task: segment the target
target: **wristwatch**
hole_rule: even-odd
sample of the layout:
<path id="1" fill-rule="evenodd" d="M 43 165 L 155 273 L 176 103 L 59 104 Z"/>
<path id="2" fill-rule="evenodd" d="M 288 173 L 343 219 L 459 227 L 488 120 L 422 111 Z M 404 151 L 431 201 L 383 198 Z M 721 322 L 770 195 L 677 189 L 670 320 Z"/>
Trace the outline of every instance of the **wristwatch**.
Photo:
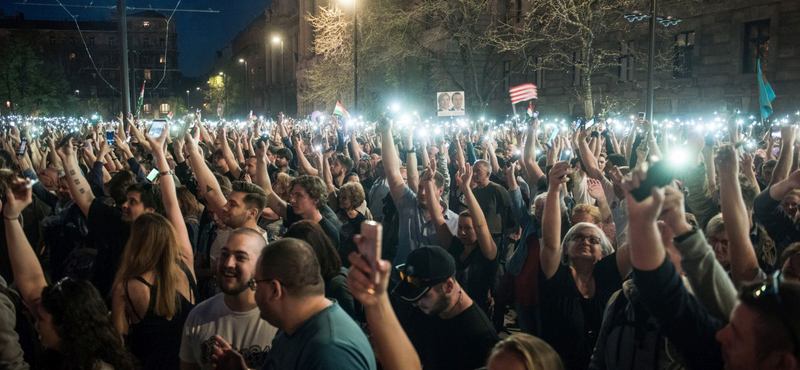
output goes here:
<path id="1" fill-rule="evenodd" d="M 172 175 L 174 175 L 175 171 L 171 169 L 170 170 L 161 172 L 159 172 L 159 176 Z"/>
<path id="2" fill-rule="evenodd" d="M 402 150 L 401 152 L 405 154 L 417 153 L 416 152 L 416 148 L 412 148 L 407 150 Z"/>

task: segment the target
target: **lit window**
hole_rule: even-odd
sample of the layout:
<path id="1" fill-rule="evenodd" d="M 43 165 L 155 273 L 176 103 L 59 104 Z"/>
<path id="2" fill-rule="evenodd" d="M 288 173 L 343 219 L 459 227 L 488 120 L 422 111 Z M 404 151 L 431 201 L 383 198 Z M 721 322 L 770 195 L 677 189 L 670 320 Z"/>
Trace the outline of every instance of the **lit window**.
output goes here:
<path id="1" fill-rule="evenodd" d="M 144 37 L 142 40 L 142 46 L 145 47 L 149 47 L 149 39 L 148 37 Z"/>
<path id="2" fill-rule="evenodd" d="M 693 31 L 678 34 L 676 37 L 676 47 L 673 63 L 674 61 L 674 72 L 673 74 L 675 78 L 687 78 L 692 76 L 692 55 L 694 46 L 695 32 Z"/>
<path id="3" fill-rule="evenodd" d="M 144 79 L 147 80 L 151 80 L 151 70 L 149 69 L 145 69 L 144 72 Z"/>
<path id="4" fill-rule="evenodd" d="M 159 63 L 163 64 L 164 62 L 165 64 L 165 56 L 163 55 L 162 54 L 159 58 Z"/>
<path id="5" fill-rule="evenodd" d="M 143 111 L 146 113 L 150 113 L 151 111 L 151 104 L 147 103 L 149 104 L 143 104 Z"/>
<path id="6" fill-rule="evenodd" d="M 164 114 L 166 114 L 170 112 L 170 105 L 166 103 L 162 103 L 161 105 L 160 103 L 160 112 Z"/>
<path id="7" fill-rule="evenodd" d="M 768 60 L 767 56 L 769 51 L 770 31 L 770 19 L 765 19 L 745 24 L 745 33 L 743 49 L 743 73 L 755 73 L 757 70 L 757 63 L 760 59 L 762 69 L 769 69 L 767 64 Z"/>
<path id="8" fill-rule="evenodd" d="M 69 55 L 69 59 L 72 60 L 76 59 L 76 54 L 74 53 L 70 53 Z"/>
<path id="9" fill-rule="evenodd" d="M 150 26 L 150 22 L 148 21 L 143 21 L 142 23 L 142 27 L 148 27 Z"/>

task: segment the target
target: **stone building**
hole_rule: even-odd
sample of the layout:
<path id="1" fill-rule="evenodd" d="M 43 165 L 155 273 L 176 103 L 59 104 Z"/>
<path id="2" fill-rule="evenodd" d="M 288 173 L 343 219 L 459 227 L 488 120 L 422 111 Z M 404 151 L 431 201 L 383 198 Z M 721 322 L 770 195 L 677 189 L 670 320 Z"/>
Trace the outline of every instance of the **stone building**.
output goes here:
<path id="1" fill-rule="evenodd" d="M 64 67 L 70 86 L 70 90 L 92 109 L 108 117 L 114 116 L 122 110 L 119 90 L 121 83 L 118 23 L 114 18 L 108 21 L 77 21 L 80 30 L 72 20 L 59 21 L 26 19 L 22 13 L 15 16 L 0 18 L 0 38 L 13 37 L 20 32 L 33 37 L 33 41 L 41 45 L 44 52 L 43 58 L 54 65 Z M 145 96 L 141 116 L 149 118 L 164 116 L 174 109 L 176 102 L 184 96 L 177 91 L 179 81 L 178 62 L 177 27 L 173 19 L 167 32 L 166 16 L 154 11 L 144 11 L 127 15 L 130 79 L 132 106 L 136 106 L 143 81 L 146 81 Z"/>

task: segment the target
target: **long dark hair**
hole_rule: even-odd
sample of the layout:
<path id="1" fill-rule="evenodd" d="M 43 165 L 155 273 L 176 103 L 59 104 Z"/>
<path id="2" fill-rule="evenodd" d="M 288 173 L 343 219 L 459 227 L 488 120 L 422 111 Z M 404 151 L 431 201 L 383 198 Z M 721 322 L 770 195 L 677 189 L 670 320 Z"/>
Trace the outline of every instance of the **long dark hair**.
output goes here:
<path id="1" fill-rule="evenodd" d="M 98 361 L 103 361 L 112 366 L 116 370 L 123 370 L 134 369 L 134 358 L 125 348 L 119 335 L 114 328 L 109 317 L 107 307 L 97 290 L 86 280 L 66 278 L 58 283 L 44 288 L 42 292 L 41 305 L 52 317 L 52 322 L 61 342 L 62 364 L 62 369 L 75 369 L 90 370 L 94 369 Z"/>
<path id="2" fill-rule="evenodd" d="M 302 240 L 308 243 L 312 248 L 316 256 L 320 266 L 322 278 L 327 282 L 338 274 L 339 274 L 342 266 L 341 259 L 331 240 L 317 223 L 305 220 L 301 220 L 291 225 L 284 236 L 286 238 L 294 238 Z"/>

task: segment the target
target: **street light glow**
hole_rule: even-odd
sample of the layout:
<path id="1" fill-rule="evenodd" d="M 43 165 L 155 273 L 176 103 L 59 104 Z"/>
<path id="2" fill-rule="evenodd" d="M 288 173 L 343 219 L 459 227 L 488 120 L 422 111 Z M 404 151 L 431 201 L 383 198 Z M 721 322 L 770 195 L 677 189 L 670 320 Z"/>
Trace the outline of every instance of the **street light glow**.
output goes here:
<path id="1" fill-rule="evenodd" d="M 239 59 L 239 63 L 244 63 L 245 60 L 243 59 Z"/>
<path id="2" fill-rule="evenodd" d="M 219 72 L 219 75 L 222 76 L 225 74 L 223 72 Z"/>
<path id="3" fill-rule="evenodd" d="M 281 38 L 278 36 L 274 36 L 272 39 L 273 43 L 275 43 L 276 44 L 281 42 Z"/>

